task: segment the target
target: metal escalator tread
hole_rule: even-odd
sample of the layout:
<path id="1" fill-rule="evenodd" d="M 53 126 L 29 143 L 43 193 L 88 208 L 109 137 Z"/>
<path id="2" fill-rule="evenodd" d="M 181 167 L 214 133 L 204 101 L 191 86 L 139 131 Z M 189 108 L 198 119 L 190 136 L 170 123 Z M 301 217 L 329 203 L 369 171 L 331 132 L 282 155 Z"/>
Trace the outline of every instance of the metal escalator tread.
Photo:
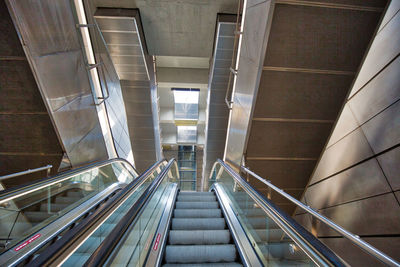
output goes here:
<path id="1" fill-rule="evenodd" d="M 183 267 L 190 266 L 194 267 L 213 266 L 237 267 L 242 265 L 239 261 L 238 253 L 231 237 L 221 210 L 219 207 L 215 194 L 211 192 L 179 192 L 173 216 L 167 244 L 164 256 L 164 267 Z"/>
<path id="2" fill-rule="evenodd" d="M 205 244 L 225 244 L 229 243 L 231 238 L 229 230 L 188 230 L 171 230 L 169 233 L 169 244 L 174 245 Z"/>
<path id="3" fill-rule="evenodd" d="M 229 262 L 231 263 L 212 263 L 194 264 L 164 264 L 163 267 L 239 267 L 243 266 L 242 264 L 234 262 Z"/>

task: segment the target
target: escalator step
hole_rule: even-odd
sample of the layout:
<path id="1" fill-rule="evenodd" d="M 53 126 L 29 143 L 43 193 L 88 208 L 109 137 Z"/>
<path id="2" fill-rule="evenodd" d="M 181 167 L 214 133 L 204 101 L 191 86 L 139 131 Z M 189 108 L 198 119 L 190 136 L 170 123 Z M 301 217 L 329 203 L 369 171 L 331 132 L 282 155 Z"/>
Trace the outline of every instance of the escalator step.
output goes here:
<path id="1" fill-rule="evenodd" d="M 221 218 L 222 214 L 220 209 L 175 209 L 174 212 L 174 217 L 177 218 Z"/>
<path id="2" fill-rule="evenodd" d="M 236 250 L 235 245 L 185 245 L 185 246 L 167 245 L 165 253 L 165 259 L 167 263 L 202 263 L 225 262 L 234 262 L 237 258 L 237 254 Z"/>
<path id="3" fill-rule="evenodd" d="M 208 264 L 210 263 L 189 264 L 165 264 L 161 266 L 163 267 L 239 267 L 244 266 L 240 264 L 235 262 L 228 262 L 226 263 L 214 263 Z"/>
<path id="4" fill-rule="evenodd" d="M 217 201 L 209 202 L 189 202 L 179 201 L 177 202 L 176 203 L 176 209 L 213 209 L 218 208 L 218 203 Z"/>
<path id="5" fill-rule="evenodd" d="M 216 195 L 212 192 L 188 192 L 182 191 L 177 195 L 182 196 L 214 196 Z"/>
<path id="6" fill-rule="evenodd" d="M 179 200 L 177 201 L 181 201 L 190 202 L 188 201 L 200 202 L 217 201 L 215 194 L 214 196 L 210 195 L 211 196 L 193 195 L 178 195 L 177 199 Z"/>
<path id="7" fill-rule="evenodd" d="M 169 244 L 174 245 L 197 245 L 224 244 L 228 244 L 231 239 L 229 230 L 198 230 L 194 231 L 192 230 L 188 231 L 182 230 L 171 230 L 169 234 Z"/>
<path id="8" fill-rule="evenodd" d="M 174 230 L 221 230 L 226 228 L 225 218 L 173 218 L 172 221 L 172 225 L 171 229 Z"/>

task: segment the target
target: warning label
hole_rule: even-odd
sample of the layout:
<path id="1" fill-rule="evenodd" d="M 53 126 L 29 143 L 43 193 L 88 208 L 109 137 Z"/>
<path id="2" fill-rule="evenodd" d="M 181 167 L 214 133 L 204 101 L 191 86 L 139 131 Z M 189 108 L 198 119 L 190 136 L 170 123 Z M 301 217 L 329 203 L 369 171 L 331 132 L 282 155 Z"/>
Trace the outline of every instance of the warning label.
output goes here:
<path id="1" fill-rule="evenodd" d="M 33 242 L 35 240 L 41 236 L 42 235 L 38 233 L 38 234 L 35 235 L 30 238 L 21 244 L 17 246 L 17 247 L 13 250 L 18 251 L 25 247 L 29 244 Z"/>
<path id="2" fill-rule="evenodd" d="M 158 233 L 156 238 L 155 243 L 153 247 L 153 249 L 155 252 L 158 248 L 161 236 L 160 233 Z"/>

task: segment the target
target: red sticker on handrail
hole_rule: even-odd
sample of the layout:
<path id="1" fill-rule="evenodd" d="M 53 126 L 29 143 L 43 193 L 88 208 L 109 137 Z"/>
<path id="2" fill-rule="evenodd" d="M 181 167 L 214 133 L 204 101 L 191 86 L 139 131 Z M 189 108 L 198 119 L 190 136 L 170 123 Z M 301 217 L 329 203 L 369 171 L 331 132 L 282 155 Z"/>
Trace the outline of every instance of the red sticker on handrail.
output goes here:
<path id="1" fill-rule="evenodd" d="M 153 247 L 153 249 L 155 252 L 158 248 L 158 247 L 160 240 L 161 236 L 158 232 L 155 243 Z"/>
<path id="2" fill-rule="evenodd" d="M 35 235 L 30 238 L 18 246 L 13 250 L 18 251 L 25 247 L 29 244 L 33 242 L 35 240 L 41 236 L 42 235 L 38 233 L 38 234 Z"/>

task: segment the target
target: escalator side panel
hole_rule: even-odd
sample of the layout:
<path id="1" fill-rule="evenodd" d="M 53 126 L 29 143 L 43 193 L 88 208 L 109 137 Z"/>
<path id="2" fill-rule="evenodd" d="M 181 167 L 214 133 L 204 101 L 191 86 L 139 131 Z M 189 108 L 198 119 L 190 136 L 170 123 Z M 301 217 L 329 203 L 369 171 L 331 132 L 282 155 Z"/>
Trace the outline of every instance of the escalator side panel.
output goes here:
<path id="1" fill-rule="evenodd" d="M 100 204 L 102 201 L 117 190 L 121 188 L 121 184 L 115 183 L 104 190 L 95 196 L 84 202 L 74 209 L 50 223 L 46 226 L 19 243 L 17 245 L 0 255 L 0 266 L 5 266 L 16 265 L 58 235 L 68 226 L 75 221 L 85 212 Z"/>

